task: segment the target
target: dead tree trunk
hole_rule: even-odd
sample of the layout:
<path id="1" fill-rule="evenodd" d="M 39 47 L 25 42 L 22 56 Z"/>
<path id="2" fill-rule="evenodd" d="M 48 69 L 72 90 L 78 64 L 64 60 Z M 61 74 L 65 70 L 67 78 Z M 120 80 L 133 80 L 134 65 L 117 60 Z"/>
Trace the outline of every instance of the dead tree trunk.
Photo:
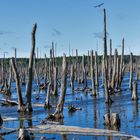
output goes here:
<path id="1" fill-rule="evenodd" d="M 14 58 L 11 59 L 11 64 L 15 77 L 16 82 L 16 86 L 18 97 L 18 107 L 17 111 L 20 111 L 18 112 L 23 111 L 24 111 L 23 102 L 21 91 L 20 83 L 19 74 L 18 74 L 15 62 Z"/>
<path id="2" fill-rule="evenodd" d="M 133 74 L 133 53 L 131 53 L 130 56 L 130 64 L 129 62 L 130 74 L 129 85 L 129 89 L 132 90 L 132 86 Z"/>
<path id="3" fill-rule="evenodd" d="M 85 63 L 85 56 L 83 54 L 82 61 L 82 78 L 83 88 L 84 90 L 87 86 L 86 72 Z"/>
<path id="4" fill-rule="evenodd" d="M 109 102 L 110 104 L 112 100 L 111 99 L 109 95 L 108 86 L 108 78 L 107 80 L 108 76 L 107 78 L 108 73 L 108 69 L 107 54 L 107 40 L 106 25 L 106 11 L 104 8 L 104 26 L 103 41 L 103 51 L 104 49 L 103 56 L 103 69 L 104 81 L 104 85 L 105 99 L 105 103 L 109 104 Z"/>
<path id="5" fill-rule="evenodd" d="M 75 72 L 75 81 L 78 81 L 78 50 L 76 48 L 76 59 Z"/>
<path id="6" fill-rule="evenodd" d="M 110 49 L 109 62 L 108 75 L 108 80 L 109 82 L 108 81 L 109 84 L 108 86 L 110 90 L 111 86 L 111 82 L 112 70 L 112 39 L 110 39 Z"/>
<path id="7" fill-rule="evenodd" d="M 119 56 L 117 54 L 117 65 L 116 78 L 116 89 L 119 90 L 120 89 L 119 86 L 119 76 L 120 78 L 119 71 L 120 70 L 119 63 Z"/>
<path id="8" fill-rule="evenodd" d="M 138 100 L 137 91 L 137 81 L 135 80 L 133 85 L 132 96 L 132 100 Z"/>
<path id="9" fill-rule="evenodd" d="M 58 95 L 58 90 L 57 81 L 58 69 L 55 65 L 53 72 L 54 70 L 54 81 L 53 79 L 54 82 L 53 95 Z"/>
<path id="10" fill-rule="evenodd" d="M 120 66 L 119 79 L 118 89 L 120 89 L 123 77 L 123 67 L 124 59 L 123 61 L 124 53 L 124 39 L 123 37 L 122 44 L 122 50 L 121 59 Z"/>
<path id="11" fill-rule="evenodd" d="M 31 112 L 32 112 L 31 98 L 32 92 L 32 79 L 33 75 L 32 72 L 33 74 L 32 68 L 33 70 L 33 58 L 35 50 L 35 35 L 37 27 L 37 25 L 36 23 L 33 27 L 32 34 L 32 47 L 30 55 L 29 63 L 28 72 L 29 70 L 29 75 L 27 84 L 26 95 L 25 93 L 26 97 L 26 111 Z"/>
<path id="12" fill-rule="evenodd" d="M 99 86 L 98 79 L 98 55 L 96 50 L 95 53 L 95 85 L 98 86 Z"/>
<path id="13" fill-rule="evenodd" d="M 93 50 L 91 51 L 90 60 L 91 64 L 90 65 L 91 72 L 90 73 L 92 85 L 92 96 L 96 96 L 95 87 L 94 77 L 94 73 L 93 60 Z"/>
<path id="14" fill-rule="evenodd" d="M 51 69 L 51 64 L 52 66 L 51 62 L 52 63 L 50 58 L 49 65 L 49 82 L 47 90 L 47 94 L 45 104 L 44 106 L 47 108 L 50 108 L 51 107 L 49 101 L 50 97 L 50 93 L 52 89 L 52 82 Z"/>
<path id="15" fill-rule="evenodd" d="M 60 95 L 58 104 L 55 112 L 54 115 L 57 119 L 58 116 L 58 118 L 62 118 L 63 117 L 62 112 L 63 114 L 63 108 L 65 99 L 66 89 L 66 83 L 67 73 L 66 75 L 67 71 L 67 67 L 66 56 L 64 53 L 63 57 L 62 68 L 62 72 L 61 87 L 61 94 Z"/>
<path id="16" fill-rule="evenodd" d="M 71 84 L 71 88 L 73 94 L 74 91 L 74 67 L 72 63 L 71 67 L 70 76 Z"/>
<path id="17" fill-rule="evenodd" d="M 114 58 L 113 70 L 112 79 L 111 86 L 111 90 L 115 91 L 114 90 L 116 81 L 115 82 L 116 78 L 116 74 L 117 64 L 117 49 L 115 49 Z"/>

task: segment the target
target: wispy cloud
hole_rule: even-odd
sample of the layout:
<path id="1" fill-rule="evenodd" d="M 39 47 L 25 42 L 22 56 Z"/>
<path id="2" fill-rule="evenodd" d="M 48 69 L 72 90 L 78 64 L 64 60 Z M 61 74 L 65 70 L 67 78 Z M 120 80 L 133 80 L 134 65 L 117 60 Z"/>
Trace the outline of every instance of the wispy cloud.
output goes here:
<path id="1" fill-rule="evenodd" d="M 62 35 L 61 31 L 60 31 L 55 28 L 53 28 L 52 31 L 52 35 L 55 36 L 61 36 Z"/>
<path id="2" fill-rule="evenodd" d="M 93 34 L 95 38 L 102 39 L 103 37 L 103 32 L 94 32 Z M 107 31 L 107 36 L 109 36 L 109 33 Z"/>
<path id="3" fill-rule="evenodd" d="M 10 34 L 14 34 L 15 32 L 8 31 L 4 31 L 0 30 L 0 35 L 5 35 Z"/>
<path id="4" fill-rule="evenodd" d="M 127 18 L 127 14 L 123 13 L 119 13 L 117 16 L 119 20 L 125 20 Z"/>

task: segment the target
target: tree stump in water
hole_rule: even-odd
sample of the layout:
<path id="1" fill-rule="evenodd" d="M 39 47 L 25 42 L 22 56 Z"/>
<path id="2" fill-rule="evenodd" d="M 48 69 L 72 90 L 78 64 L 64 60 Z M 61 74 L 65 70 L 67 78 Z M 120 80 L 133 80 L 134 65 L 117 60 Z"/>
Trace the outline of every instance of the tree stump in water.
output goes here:
<path id="1" fill-rule="evenodd" d="M 28 131 L 24 129 L 19 129 L 19 133 L 18 140 L 31 140 L 31 137 Z"/>
<path id="2" fill-rule="evenodd" d="M 109 113 L 111 114 L 108 113 L 104 115 L 104 125 L 108 126 L 112 126 L 110 127 L 115 126 L 119 128 L 120 126 L 120 121 L 119 114 L 115 113 Z"/>

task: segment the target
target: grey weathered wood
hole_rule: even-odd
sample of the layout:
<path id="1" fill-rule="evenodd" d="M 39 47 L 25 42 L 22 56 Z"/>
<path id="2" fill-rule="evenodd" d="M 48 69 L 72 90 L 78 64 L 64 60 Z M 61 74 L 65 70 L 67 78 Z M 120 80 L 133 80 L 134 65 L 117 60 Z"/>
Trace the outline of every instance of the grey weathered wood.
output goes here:
<path id="1" fill-rule="evenodd" d="M 95 96 L 96 96 L 95 87 L 94 77 L 94 73 L 93 60 L 93 51 L 92 49 L 90 56 L 90 69 L 91 69 L 90 73 L 92 86 L 92 95 Z"/>
<path id="2" fill-rule="evenodd" d="M 95 53 L 95 85 L 98 86 L 99 86 L 98 79 L 99 79 L 98 76 L 98 55 L 96 50 Z"/>
<path id="3" fill-rule="evenodd" d="M 52 78 L 51 71 L 51 67 L 52 63 L 51 65 L 52 61 L 51 60 L 53 59 L 50 59 L 49 62 L 49 83 L 47 89 L 47 94 L 45 102 L 45 105 L 44 106 L 48 108 L 49 106 L 50 108 L 50 103 L 49 103 L 51 91 L 52 91 Z"/>
<path id="4" fill-rule="evenodd" d="M 117 49 L 115 49 L 114 58 L 113 71 L 111 85 L 111 89 L 114 90 L 115 86 L 116 75 L 117 67 L 117 52 L 118 54 Z"/>
<path id="5" fill-rule="evenodd" d="M 54 75 L 54 79 L 53 82 L 54 80 L 54 85 L 52 94 L 54 95 L 58 95 L 58 86 L 57 81 L 58 69 L 55 65 L 54 67 L 54 71 L 53 69 L 54 73 L 53 71 Z"/>
<path id="6" fill-rule="evenodd" d="M 20 84 L 20 80 L 18 72 L 16 66 L 14 58 L 11 59 L 11 64 L 15 77 L 16 82 L 16 86 L 18 97 L 18 111 L 24 111 L 23 102 L 21 90 Z"/>
<path id="7" fill-rule="evenodd" d="M 108 75 L 108 86 L 110 90 L 111 87 L 111 83 L 112 69 L 112 39 L 110 39 L 110 49 L 109 62 Z"/>
<path id="8" fill-rule="evenodd" d="M 63 111 L 63 108 L 65 99 L 66 89 L 66 83 L 67 71 L 67 67 L 66 56 L 64 53 L 63 57 L 62 68 L 62 73 L 61 78 L 62 76 L 61 83 L 61 91 L 58 103 L 54 114 L 55 118 L 58 118 L 59 119 L 63 117 L 63 113 L 62 115 Z"/>
<path id="9" fill-rule="evenodd" d="M 135 80 L 133 84 L 132 96 L 132 100 L 138 100 L 137 89 L 137 81 Z"/>
<path id="10" fill-rule="evenodd" d="M 71 86 L 72 94 L 74 91 L 74 67 L 72 63 L 71 65 L 70 76 Z"/>
<path id="11" fill-rule="evenodd" d="M 35 50 L 35 35 L 37 27 L 37 24 L 34 24 L 31 35 L 32 37 L 32 46 L 30 56 L 28 70 L 29 73 L 28 78 L 26 92 L 25 96 L 26 94 L 26 111 L 31 112 L 32 112 L 32 106 L 31 102 L 32 92 L 32 81 L 33 73 L 32 75 L 33 71 L 33 58 Z"/>
<path id="12" fill-rule="evenodd" d="M 122 44 L 122 51 L 120 63 L 120 67 L 119 76 L 119 80 L 118 89 L 120 89 L 123 77 L 123 67 L 124 59 L 123 61 L 124 57 L 124 39 L 123 37 Z"/>
<path id="13" fill-rule="evenodd" d="M 130 74 L 129 85 L 129 89 L 132 90 L 132 86 L 133 74 L 133 53 L 130 53 L 130 64 L 129 62 Z"/>
<path id="14" fill-rule="evenodd" d="M 28 131 L 28 130 L 21 128 L 20 127 L 19 132 L 18 140 L 31 140 L 31 137 L 29 132 Z"/>

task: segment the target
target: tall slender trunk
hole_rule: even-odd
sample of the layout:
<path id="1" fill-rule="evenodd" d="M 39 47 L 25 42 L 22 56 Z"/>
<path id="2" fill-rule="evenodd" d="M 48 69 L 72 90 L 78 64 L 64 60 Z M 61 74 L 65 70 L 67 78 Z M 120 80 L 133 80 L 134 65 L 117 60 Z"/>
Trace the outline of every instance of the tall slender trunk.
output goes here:
<path id="1" fill-rule="evenodd" d="M 27 85 L 26 92 L 25 96 L 26 94 L 26 111 L 31 112 L 32 112 L 31 98 L 32 94 L 32 81 L 33 73 L 32 75 L 33 71 L 32 72 L 33 68 L 33 58 L 35 50 L 35 35 L 37 27 L 37 25 L 36 23 L 33 27 L 32 34 L 32 46 L 30 56 L 29 63 L 28 72 L 29 70 L 29 75 Z"/>

